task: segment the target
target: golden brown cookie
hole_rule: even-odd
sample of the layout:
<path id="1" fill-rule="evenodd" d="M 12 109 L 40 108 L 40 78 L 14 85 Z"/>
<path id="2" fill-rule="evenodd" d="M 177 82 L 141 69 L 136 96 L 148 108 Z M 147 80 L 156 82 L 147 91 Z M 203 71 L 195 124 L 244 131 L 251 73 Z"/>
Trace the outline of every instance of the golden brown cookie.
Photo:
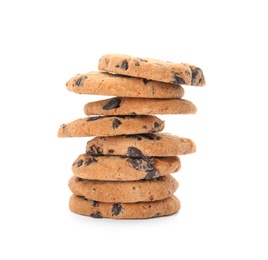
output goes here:
<path id="1" fill-rule="evenodd" d="M 137 157 L 152 156 L 156 157 L 175 156 L 186 154 L 194 153 L 196 150 L 196 145 L 191 139 L 169 134 L 170 133 L 157 133 L 153 134 L 142 134 L 128 135 L 105 137 L 96 137 L 88 141 L 86 147 L 86 153 L 90 155 L 119 155 L 133 157 Z"/>
<path id="2" fill-rule="evenodd" d="M 80 154 L 74 162 L 72 166 L 72 170 L 75 176 L 85 179 L 96 180 L 124 181 L 128 181 L 146 179 L 151 179 L 177 172 L 181 167 L 180 158 L 175 156 L 171 157 L 154 157 L 134 158 L 118 156 L 93 156 L 85 154 Z"/>
<path id="3" fill-rule="evenodd" d="M 89 180 L 80 178 L 73 175 L 70 179 L 68 184 L 70 189 L 72 193 L 78 196 L 82 196 L 88 199 L 93 200 L 104 202 L 127 202 L 132 203 L 142 201 L 151 201 L 160 200 L 168 197 L 172 195 L 177 189 L 179 185 L 178 181 L 171 175 L 162 176 L 158 178 L 148 180 L 126 181 L 111 181 Z"/>
<path id="4" fill-rule="evenodd" d="M 98 68 L 100 70 L 114 73 L 124 75 L 148 79 L 157 81 L 183 85 L 204 86 L 205 84 L 205 79 L 202 70 L 196 66 L 185 63 L 177 63 L 165 61 L 158 60 L 149 58 L 140 58 L 122 54 L 106 54 L 101 57 L 99 61 Z"/>
<path id="5" fill-rule="evenodd" d="M 181 204 L 178 198 L 174 195 L 162 200 L 156 201 L 147 202 L 127 203 L 111 203 L 99 202 L 92 200 L 87 199 L 83 197 L 72 195 L 69 201 L 69 207 L 72 212 L 82 215 L 89 216 L 95 218 L 100 218 L 123 219 L 144 219 L 171 215 L 179 211 Z"/>
<path id="6" fill-rule="evenodd" d="M 61 125 L 58 130 L 58 137 L 76 137 L 99 136 L 110 136 L 126 134 L 149 133 L 162 131 L 164 128 L 164 121 L 155 116 L 149 115 L 131 115 L 127 116 L 98 116 L 82 118 L 76 120 L 66 124 Z"/>
<path id="7" fill-rule="evenodd" d="M 77 75 L 71 78 L 66 84 L 68 90 L 76 93 L 83 94 L 105 95 L 110 96 L 133 97 L 156 98 L 181 98 L 184 94 L 184 90 L 182 86 L 172 84 L 149 80 L 138 78 L 112 74 L 110 73 L 96 71 L 92 71 L 87 73 Z"/>
<path id="8" fill-rule="evenodd" d="M 160 114 L 192 114 L 196 113 L 197 109 L 195 105 L 190 101 L 183 99 L 168 99 L 136 98 L 132 98 L 117 97 L 113 98 L 86 103 L 84 107 L 84 111 L 86 115 L 133 115 L 133 114 L 144 115 L 153 114 L 151 115 Z"/>

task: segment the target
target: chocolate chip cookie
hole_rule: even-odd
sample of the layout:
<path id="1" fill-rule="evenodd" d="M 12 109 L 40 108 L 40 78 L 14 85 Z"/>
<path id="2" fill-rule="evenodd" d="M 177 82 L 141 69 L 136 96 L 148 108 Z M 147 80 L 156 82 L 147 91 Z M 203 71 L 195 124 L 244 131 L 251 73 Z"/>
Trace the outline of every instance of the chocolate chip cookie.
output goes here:
<path id="1" fill-rule="evenodd" d="M 131 203 L 143 201 L 151 201 L 160 200 L 171 196 L 177 189 L 179 185 L 178 181 L 171 175 L 162 176 L 158 178 L 148 180 L 126 181 L 109 181 L 91 180 L 83 179 L 74 175 L 69 179 L 69 187 L 73 194 L 78 196 L 82 196 L 88 199 L 97 201 L 106 202 L 127 202 Z"/>
<path id="2" fill-rule="evenodd" d="M 155 116 L 151 115 L 130 115 L 126 116 L 94 116 L 83 118 L 78 119 L 69 123 L 61 125 L 58 130 L 58 137 L 76 137 L 99 136 L 110 136 L 126 134 L 149 133 L 162 131 L 164 128 L 164 121 Z"/>
<path id="3" fill-rule="evenodd" d="M 181 167 L 181 163 L 179 157 L 174 156 L 172 157 L 152 157 L 134 158 L 118 156 L 93 156 L 85 154 L 80 154 L 76 159 L 72 165 L 72 170 L 75 176 L 85 179 L 97 180 L 124 181 L 128 181 L 146 179 L 151 179 L 177 172 Z"/>
<path id="4" fill-rule="evenodd" d="M 168 99 L 136 98 L 132 98 L 117 97 L 113 98 L 86 103 L 84 107 L 84 111 L 86 115 L 131 115 L 135 114 L 144 115 L 153 114 L 151 115 L 160 114 L 192 114 L 196 113 L 197 109 L 195 105 L 190 101 L 183 99 Z"/>
<path id="5" fill-rule="evenodd" d="M 82 215 L 89 216 L 95 218 L 100 218 L 123 219 L 145 219 L 164 216 L 172 215 L 180 210 L 181 204 L 178 198 L 174 195 L 162 200 L 156 201 L 147 202 L 127 203 L 110 203 L 100 202 L 88 199 L 84 197 L 72 195 L 69 200 L 69 207 L 72 212 Z"/>
<path id="6" fill-rule="evenodd" d="M 127 135 L 104 137 L 96 137 L 88 141 L 86 147 L 86 153 L 90 155 L 119 155 L 133 157 L 138 157 L 140 158 L 148 156 L 156 157 L 175 156 L 186 154 L 194 153 L 196 150 L 196 145 L 191 139 L 169 134 L 170 133 L 155 133 L 153 134 L 141 134 Z"/>
<path id="7" fill-rule="evenodd" d="M 171 84 L 155 81 L 145 79 L 114 74 L 96 71 L 92 71 L 87 73 L 77 75 L 71 78 L 66 84 L 68 90 L 76 93 L 83 94 L 108 95 L 109 96 L 133 97 L 156 98 L 179 98 L 183 97 L 184 93 L 183 87 L 179 85 Z"/>
<path id="8" fill-rule="evenodd" d="M 122 54 L 106 54 L 101 57 L 98 64 L 98 69 L 104 71 L 124 75 L 142 78 L 163 82 L 181 85 L 204 86 L 205 84 L 205 78 L 201 69 L 193 65 L 185 63 L 177 63 L 148 58 L 140 58 Z"/>

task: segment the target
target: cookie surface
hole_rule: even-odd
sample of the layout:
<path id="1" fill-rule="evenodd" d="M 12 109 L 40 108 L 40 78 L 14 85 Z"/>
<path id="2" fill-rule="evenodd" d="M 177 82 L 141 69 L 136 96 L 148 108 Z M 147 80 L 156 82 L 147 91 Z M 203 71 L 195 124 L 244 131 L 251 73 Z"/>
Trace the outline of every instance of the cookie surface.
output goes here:
<path id="1" fill-rule="evenodd" d="M 74 162 L 72 166 L 72 171 L 75 176 L 85 179 L 95 180 L 126 181 L 146 179 L 151 179 L 177 172 L 181 167 L 181 163 L 179 158 L 174 156 L 172 157 L 154 157 L 134 158 L 118 156 L 93 156 L 85 154 L 80 154 Z"/>
<path id="2" fill-rule="evenodd" d="M 154 134 L 149 134 L 127 135 L 108 137 L 96 137 L 88 141 L 86 147 L 86 153 L 90 155 L 119 155 L 133 157 L 137 157 L 141 158 L 145 156 L 158 156 L 162 157 L 169 156 L 176 156 L 186 154 L 194 153 L 196 150 L 196 145 L 191 139 L 169 134 L 170 133 L 156 133 Z"/>
<path id="3" fill-rule="evenodd" d="M 163 200 L 157 201 L 148 202 L 126 203 L 112 203 L 98 202 L 93 200 L 89 200 L 83 197 L 71 195 L 69 202 L 69 209 L 73 212 L 82 215 L 89 216 L 95 218 L 101 218 L 124 219 L 143 219 L 157 217 L 166 216 L 171 215 L 179 211 L 181 204 L 178 198 L 173 195 Z"/>
<path id="4" fill-rule="evenodd" d="M 147 80 L 139 78 L 131 77 L 120 75 L 114 75 L 110 73 L 95 71 L 91 72 L 77 75 L 71 78 L 66 84 L 67 89 L 70 91 L 81 94 L 87 94 L 104 95 L 111 96 L 134 97 L 157 98 L 181 98 L 184 94 L 184 90 L 182 86 L 155 81 Z"/>
<path id="5" fill-rule="evenodd" d="M 164 99 L 132 98 L 117 97 L 113 98 L 86 103 L 84 106 L 84 111 L 86 115 L 133 115 L 133 114 L 144 115 L 153 114 L 151 115 L 160 114 L 192 114 L 196 113 L 197 109 L 195 105 L 190 101 L 183 99 Z"/>
<path id="6" fill-rule="evenodd" d="M 144 78 L 146 79 L 182 85 L 205 86 L 205 79 L 202 70 L 196 66 L 185 63 L 177 63 L 165 61 L 158 60 L 149 58 L 139 58 L 128 55 L 120 54 L 106 54 L 101 57 L 98 64 L 98 69 L 104 71 L 135 77 Z"/>
<path id="7" fill-rule="evenodd" d="M 84 179 L 74 176 L 71 177 L 68 184 L 70 189 L 74 195 L 82 196 L 88 199 L 97 201 L 106 202 L 125 202 L 132 203 L 142 201 L 151 201 L 160 200 L 168 197 L 172 195 L 177 189 L 179 185 L 178 181 L 174 177 L 170 175 L 166 175 L 155 179 L 134 181 L 110 181 L 90 180 Z"/>
<path id="8" fill-rule="evenodd" d="M 162 131 L 164 128 L 164 121 L 155 116 L 149 115 L 144 116 L 140 115 L 133 115 L 129 116 L 98 116 L 82 118 L 76 120 L 66 124 L 61 125 L 58 130 L 58 137 L 76 137 L 99 136 L 110 136 L 126 134 L 147 133 Z"/>

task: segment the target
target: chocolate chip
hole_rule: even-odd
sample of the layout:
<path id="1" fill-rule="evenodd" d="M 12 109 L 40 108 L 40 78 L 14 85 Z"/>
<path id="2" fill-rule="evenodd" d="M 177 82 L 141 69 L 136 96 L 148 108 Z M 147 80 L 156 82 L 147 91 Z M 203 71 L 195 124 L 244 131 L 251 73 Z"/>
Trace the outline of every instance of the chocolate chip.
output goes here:
<path id="1" fill-rule="evenodd" d="M 127 138 L 134 139 L 139 141 L 143 139 L 138 135 L 126 135 L 125 138 Z"/>
<path id="2" fill-rule="evenodd" d="M 121 99 L 122 98 L 117 97 L 112 99 L 105 105 L 104 105 L 102 109 L 105 110 L 109 110 L 120 107 Z"/>
<path id="3" fill-rule="evenodd" d="M 171 83 L 176 84 L 185 84 L 185 82 L 184 81 L 178 73 L 174 73 L 174 81 Z"/>
<path id="4" fill-rule="evenodd" d="M 149 81 L 148 79 L 143 79 L 144 84 L 146 85 Z"/>
<path id="5" fill-rule="evenodd" d="M 77 182 L 83 182 L 85 180 L 79 177 L 76 177 L 75 180 L 75 182 L 79 183 Z"/>
<path id="6" fill-rule="evenodd" d="M 144 126 L 141 128 L 146 129 L 147 129 L 147 126 Z"/>
<path id="7" fill-rule="evenodd" d="M 144 158 L 140 158 L 130 159 L 128 160 L 136 170 L 143 171 L 152 171 L 154 168 L 154 159 L 149 157 L 142 157 Z"/>
<path id="8" fill-rule="evenodd" d="M 155 128 L 159 128 L 160 126 L 158 122 L 154 122 L 154 126 Z"/>
<path id="9" fill-rule="evenodd" d="M 86 197 L 82 196 L 81 197 L 84 201 L 88 201 L 88 199 Z"/>
<path id="10" fill-rule="evenodd" d="M 94 200 L 91 201 L 91 206 L 96 207 L 100 206 L 99 205 L 99 202 Z"/>
<path id="11" fill-rule="evenodd" d="M 138 149 L 134 147 L 128 147 L 128 149 L 127 156 L 132 157 L 144 157 L 141 151 Z"/>
<path id="12" fill-rule="evenodd" d="M 103 153 L 102 149 L 99 147 L 98 148 L 95 144 L 89 147 L 91 148 L 87 151 L 86 152 L 87 154 L 92 155 L 102 155 Z"/>
<path id="13" fill-rule="evenodd" d="M 87 77 L 88 76 L 82 76 L 78 78 L 75 80 L 75 81 L 74 85 L 79 87 L 82 86 L 84 81 Z"/>
<path id="14" fill-rule="evenodd" d="M 112 125 L 113 129 L 117 129 L 119 126 L 120 125 L 122 124 L 121 121 L 116 118 L 115 118 L 112 123 Z"/>
<path id="15" fill-rule="evenodd" d="M 59 126 L 64 129 L 67 125 L 66 124 L 62 124 L 62 125 Z"/>
<path id="16" fill-rule="evenodd" d="M 121 64 L 120 63 L 120 68 L 124 70 L 127 70 L 128 68 L 128 61 L 127 60 L 123 60 Z"/>
<path id="17" fill-rule="evenodd" d="M 153 136 L 152 136 L 149 134 L 142 134 L 141 136 L 148 140 L 154 140 Z"/>
<path id="18" fill-rule="evenodd" d="M 83 164 L 83 160 L 81 158 L 80 160 L 74 163 L 73 166 L 79 167 Z"/>
<path id="19" fill-rule="evenodd" d="M 87 158 L 85 162 L 85 166 L 89 166 L 91 164 L 95 162 L 96 162 L 98 161 L 94 158 L 96 157 L 91 157 L 93 158 Z"/>
<path id="20" fill-rule="evenodd" d="M 97 211 L 89 215 L 92 217 L 95 218 L 103 218 L 102 214 L 100 213 L 102 212 Z"/>
<path id="21" fill-rule="evenodd" d="M 162 138 L 158 136 L 157 135 L 156 140 L 160 140 Z"/>
<path id="22" fill-rule="evenodd" d="M 159 171 L 157 169 L 153 169 L 153 170 L 147 172 L 147 174 L 144 179 L 149 179 L 158 178 L 160 175 Z"/>
<path id="23" fill-rule="evenodd" d="M 196 83 L 200 83 L 201 80 L 202 82 L 203 75 L 202 70 L 199 68 L 197 67 L 193 69 L 192 72 L 192 76 L 191 85 L 195 85 Z M 200 77 L 201 77 L 201 79 L 197 79 Z"/>
<path id="24" fill-rule="evenodd" d="M 110 154 L 114 153 L 114 150 L 113 149 L 109 149 L 108 152 Z"/>
<path id="25" fill-rule="evenodd" d="M 116 204 L 113 204 L 112 211 L 112 216 L 116 216 L 120 214 L 120 213 L 123 209 L 122 205 L 118 203 L 114 203 Z"/>
<path id="26" fill-rule="evenodd" d="M 140 63 L 136 60 L 134 60 L 135 64 L 135 66 L 140 66 Z"/>
<path id="27" fill-rule="evenodd" d="M 92 117 L 88 117 L 86 121 L 88 122 L 98 120 L 104 118 L 101 116 L 93 116 L 95 117 L 90 116 Z"/>

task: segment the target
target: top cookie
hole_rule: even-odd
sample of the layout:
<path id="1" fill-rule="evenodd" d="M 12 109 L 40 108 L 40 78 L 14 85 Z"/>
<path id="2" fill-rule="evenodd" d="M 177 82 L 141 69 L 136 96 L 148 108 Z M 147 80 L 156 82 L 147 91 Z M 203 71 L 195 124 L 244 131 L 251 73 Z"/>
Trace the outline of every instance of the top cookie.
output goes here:
<path id="1" fill-rule="evenodd" d="M 119 54 L 106 54 L 101 57 L 98 64 L 98 69 L 101 70 L 114 73 L 130 76 L 142 78 L 169 83 L 182 85 L 203 86 L 205 85 L 205 79 L 202 70 L 196 66 L 185 63 L 176 63 L 148 58 L 139 58 L 127 55 Z"/>
<path id="2" fill-rule="evenodd" d="M 179 98 L 183 97 L 184 93 L 184 89 L 179 85 L 170 84 L 161 82 L 148 80 L 140 78 L 131 77 L 120 75 L 115 75 L 110 73 L 95 71 L 77 75 L 71 78 L 66 84 L 67 89 L 70 91 L 81 94 L 89 94 L 102 95 L 113 96 L 130 97 L 153 98 Z"/>

